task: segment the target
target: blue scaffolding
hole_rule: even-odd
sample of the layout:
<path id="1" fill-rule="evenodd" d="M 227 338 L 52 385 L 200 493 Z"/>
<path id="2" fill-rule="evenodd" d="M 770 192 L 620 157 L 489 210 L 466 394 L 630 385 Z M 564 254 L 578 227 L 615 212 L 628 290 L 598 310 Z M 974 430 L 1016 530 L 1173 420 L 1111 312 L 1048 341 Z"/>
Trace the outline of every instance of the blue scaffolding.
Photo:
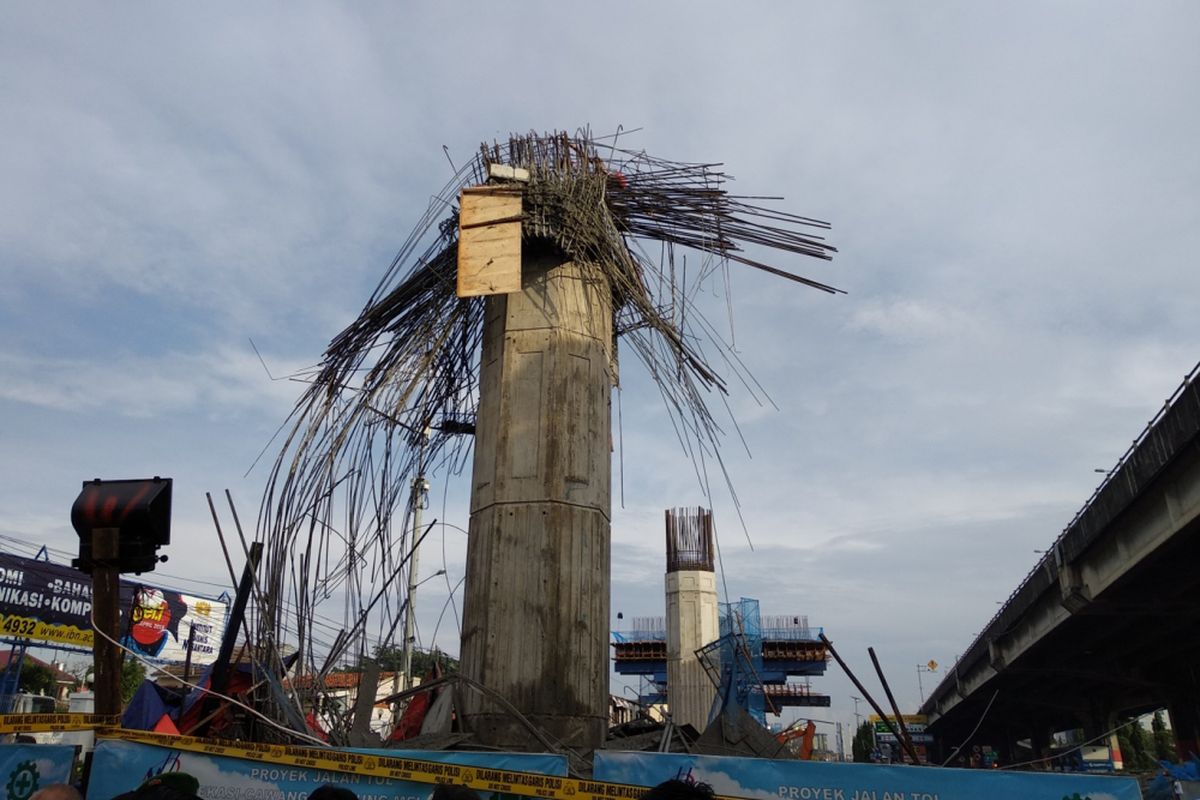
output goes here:
<path id="1" fill-rule="evenodd" d="M 763 652 L 761 623 L 758 600 L 742 597 L 737 603 L 719 603 L 719 639 L 702 650 L 701 659 L 712 675 L 714 671 L 710 666 L 714 660 L 719 662 L 718 693 L 709 720 L 715 719 L 726 705 L 735 704 L 746 710 L 758 722 L 765 725 L 765 696 L 761 676 L 763 672 Z"/>

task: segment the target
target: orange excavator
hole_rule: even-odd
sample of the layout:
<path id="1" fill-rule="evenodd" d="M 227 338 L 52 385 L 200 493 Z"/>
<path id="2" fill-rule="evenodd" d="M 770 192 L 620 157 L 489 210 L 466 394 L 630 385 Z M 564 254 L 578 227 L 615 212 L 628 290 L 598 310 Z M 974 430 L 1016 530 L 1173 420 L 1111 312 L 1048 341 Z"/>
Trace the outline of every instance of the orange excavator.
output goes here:
<path id="1" fill-rule="evenodd" d="M 799 760 L 811 760 L 813 750 L 816 727 L 814 722 L 809 720 L 802 727 L 798 719 L 793 725 L 776 735 L 777 741 L 783 744 L 787 744 L 797 739 L 801 740 L 796 754 Z"/>

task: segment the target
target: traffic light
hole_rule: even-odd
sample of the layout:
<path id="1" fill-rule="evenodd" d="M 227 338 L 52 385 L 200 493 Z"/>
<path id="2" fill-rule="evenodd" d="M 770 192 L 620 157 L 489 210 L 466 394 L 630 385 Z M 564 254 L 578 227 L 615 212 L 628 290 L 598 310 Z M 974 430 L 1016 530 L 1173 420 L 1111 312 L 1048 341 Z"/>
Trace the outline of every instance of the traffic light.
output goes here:
<path id="1" fill-rule="evenodd" d="M 79 556 L 71 562 L 73 566 L 89 575 L 93 570 L 92 530 L 102 528 L 118 528 L 119 553 L 116 566 L 120 573 L 152 571 L 158 561 L 166 561 L 168 557 L 158 555 L 157 548 L 170 543 L 170 528 L 172 479 L 156 477 L 151 479 L 137 480 L 95 480 L 84 482 L 82 490 L 71 509 L 72 524 L 80 538 Z"/>

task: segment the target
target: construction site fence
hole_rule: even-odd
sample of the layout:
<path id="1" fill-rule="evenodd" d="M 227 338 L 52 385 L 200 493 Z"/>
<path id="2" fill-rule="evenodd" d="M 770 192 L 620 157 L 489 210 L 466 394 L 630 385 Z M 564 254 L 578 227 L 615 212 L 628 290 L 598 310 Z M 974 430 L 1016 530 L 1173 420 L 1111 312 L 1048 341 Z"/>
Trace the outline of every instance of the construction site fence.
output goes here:
<path id="1" fill-rule="evenodd" d="M 522 796 L 576 800 L 638 800 L 648 787 L 473 766 L 396 756 L 362 753 L 343 749 L 236 742 L 122 729 L 108 726 L 115 718 L 89 714 L 0 715 L 0 733 L 95 729 L 99 740 L 113 739 L 211 756 L 220 756 L 332 773 L 350 773 L 388 780 L 467 786 L 479 792 L 500 793 Z M 733 800 L 718 796 L 713 800 Z"/>

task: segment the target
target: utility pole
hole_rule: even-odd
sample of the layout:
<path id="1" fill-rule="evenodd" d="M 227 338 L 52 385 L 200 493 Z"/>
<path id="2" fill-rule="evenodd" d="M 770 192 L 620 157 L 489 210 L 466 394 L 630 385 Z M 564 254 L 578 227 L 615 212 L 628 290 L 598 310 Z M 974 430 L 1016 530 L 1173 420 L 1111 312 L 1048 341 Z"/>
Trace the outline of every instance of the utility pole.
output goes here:
<path id="1" fill-rule="evenodd" d="M 413 523 L 410 543 L 407 592 L 405 606 L 404 634 L 401 664 L 404 676 L 404 690 L 410 690 L 414 685 L 412 670 L 412 659 L 415 636 L 415 598 L 418 585 L 418 541 L 422 531 L 422 513 L 429 486 L 424 475 L 424 453 L 430 430 L 427 428 L 421 432 L 422 442 L 417 464 L 417 474 L 412 480 L 410 497 Z"/>
<path id="2" fill-rule="evenodd" d="M 938 665 L 936 661 L 931 660 L 925 665 L 920 664 L 916 665 L 916 669 L 918 677 L 918 684 L 921 701 L 921 705 L 924 705 L 925 699 L 923 690 L 922 673 L 928 672 L 933 674 L 936 670 Z"/>
<path id="3" fill-rule="evenodd" d="M 857 734 L 857 731 L 861 724 L 861 716 L 859 712 L 859 704 L 862 700 L 862 698 L 855 696 L 849 696 L 855 703 L 854 712 L 856 723 L 855 733 Z"/>
<path id="4" fill-rule="evenodd" d="M 122 651 L 117 643 L 119 632 L 119 529 L 115 527 L 104 527 L 91 530 L 91 544 L 94 561 L 92 568 L 93 594 L 93 624 L 95 632 L 93 648 L 95 710 L 97 714 L 115 716 L 121 714 L 123 707 L 121 689 Z"/>

